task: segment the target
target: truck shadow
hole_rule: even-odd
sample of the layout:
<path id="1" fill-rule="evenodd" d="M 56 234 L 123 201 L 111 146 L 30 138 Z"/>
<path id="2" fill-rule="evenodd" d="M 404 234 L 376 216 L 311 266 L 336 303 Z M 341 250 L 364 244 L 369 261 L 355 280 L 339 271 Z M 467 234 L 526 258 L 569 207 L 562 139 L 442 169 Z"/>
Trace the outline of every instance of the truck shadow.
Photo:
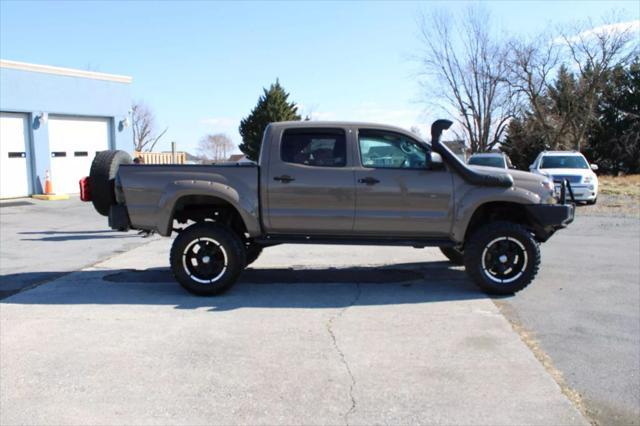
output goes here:
<path id="1" fill-rule="evenodd" d="M 19 232 L 20 235 L 32 235 L 32 238 L 22 238 L 21 241 L 37 241 L 54 242 L 78 240 L 110 239 L 135 238 L 138 236 L 110 230 L 88 230 L 86 231 L 41 231 Z"/>
<path id="2" fill-rule="evenodd" d="M 374 267 L 323 268 L 319 269 L 267 268 L 256 267 L 247 269 L 233 288 L 226 293 L 215 297 L 199 297 L 189 294 L 178 285 L 168 268 L 153 268 L 144 270 L 83 271 L 74 272 L 33 290 L 17 294 L 2 302 L 13 304 L 45 304 L 143 305 L 171 305 L 178 309 L 196 309 L 203 308 L 213 311 L 227 311 L 242 308 L 340 308 L 354 305 L 380 305 L 411 304 L 487 298 L 468 278 L 463 269 L 452 267 L 446 262 L 412 263 Z M 14 280 L 28 281 L 27 273 L 2 276 L 1 282 L 10 283 Z"/>

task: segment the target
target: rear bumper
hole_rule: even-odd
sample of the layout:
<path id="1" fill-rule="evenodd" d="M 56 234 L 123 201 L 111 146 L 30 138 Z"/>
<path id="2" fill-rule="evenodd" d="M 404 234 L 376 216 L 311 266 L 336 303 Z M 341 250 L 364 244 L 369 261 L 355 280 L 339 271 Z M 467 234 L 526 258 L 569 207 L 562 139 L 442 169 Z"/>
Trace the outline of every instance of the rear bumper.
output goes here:
<path id="1" fill-rule="evenodd" d="M 535 205 L 527 205 L 526 208 L 530 221 L 533 225 L 533 228 L 537 238 L 543 242 L 552 236 L 555 231 L 566 227 L 574 220 L 575 212 L 575 206 L 572 204 L 537 204 Z"/>

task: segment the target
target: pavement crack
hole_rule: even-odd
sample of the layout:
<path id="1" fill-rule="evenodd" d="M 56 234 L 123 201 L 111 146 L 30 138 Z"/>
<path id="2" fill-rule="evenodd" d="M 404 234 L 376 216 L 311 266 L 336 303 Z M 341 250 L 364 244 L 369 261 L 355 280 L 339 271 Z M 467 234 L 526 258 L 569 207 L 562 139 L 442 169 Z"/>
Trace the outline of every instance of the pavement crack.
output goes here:
<path id="1" fill-rule="evenodd" d="M 333 346 L 337 353 L 341 362 L 344 366 L 347 373 L 350 379 L 349 396 L 351 404 L 348 410 L 342 415 L 346 426 L 349 426 L 349 416 L 356 411 L 357 403 L 354 396 L 354 390 L 356 385 L 356 381 L 348 362 L 343 351 L 339 345 L 333 327 L 336 321 L 342 317 L 346 310 L 355 305 L 359 301 L 361 294 L 361 287 L 359 283 L 355 283 L 357 291 L 355 296 L 351 302 L 328 320 L 326 326 L 328 332 L 331 338 Z"/>

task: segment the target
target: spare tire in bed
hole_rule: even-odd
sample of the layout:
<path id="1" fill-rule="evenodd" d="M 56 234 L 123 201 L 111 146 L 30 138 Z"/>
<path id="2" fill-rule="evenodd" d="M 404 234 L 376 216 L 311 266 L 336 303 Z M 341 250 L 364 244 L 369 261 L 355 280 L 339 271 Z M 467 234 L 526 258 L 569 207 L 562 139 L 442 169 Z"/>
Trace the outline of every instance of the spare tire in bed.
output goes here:
<path id="1" fill-rule="evenodd" d="M 96 211 L 102 215 L 107 216 L 109 212 L 110 206 L 117 203 L 114 185 L 115 179 L 118 169 L 121 164 L 130 164 L 132 161 L 131 157 L 126 151 L 112 150 L 102 151 L 97 153 L 92 163 L 90 170 L 91 194 L 93 204 Z"/>

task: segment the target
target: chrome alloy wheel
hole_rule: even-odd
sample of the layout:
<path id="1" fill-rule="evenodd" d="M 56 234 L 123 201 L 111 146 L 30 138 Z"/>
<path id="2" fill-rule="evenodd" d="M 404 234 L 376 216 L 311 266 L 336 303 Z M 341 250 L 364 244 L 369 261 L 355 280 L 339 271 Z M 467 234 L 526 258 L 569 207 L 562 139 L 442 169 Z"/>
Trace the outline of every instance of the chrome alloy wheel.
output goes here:
<path id="1" fill-rule="evenodd" d="M 503 284 L 511 283 L 519 278 L 524 272 L 527 266 L 528 259 L 526 250 L 523 244 L 516 239 L 504 236 L 494 239 L 486 245 L 482 253 L 482 267 L 485 274 L 492 281 Z"/>
<path id="2" fill-rule="evenodd" d="M 185 249 L 182 256 L 182 262 L 184 270 L 194 281 L 204 284 L 210 284 L 215 282 L 221 278 L 227 270 L 228 262 L 227 254 L 223 246 L 212 238 L 206 237 L 201 237 L 190 242 Z"/>

